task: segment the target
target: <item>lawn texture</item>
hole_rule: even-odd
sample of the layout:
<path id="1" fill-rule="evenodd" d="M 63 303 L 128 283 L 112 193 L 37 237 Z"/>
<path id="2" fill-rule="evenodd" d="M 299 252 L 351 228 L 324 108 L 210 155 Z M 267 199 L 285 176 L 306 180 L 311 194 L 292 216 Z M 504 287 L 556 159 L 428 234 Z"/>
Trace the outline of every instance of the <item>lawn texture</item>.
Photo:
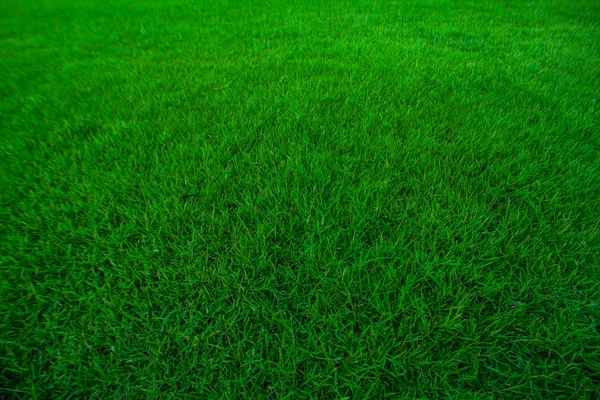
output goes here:
<path id="1" fill-rule="evenodd" d="M 410 0 L 402 1 L 238 0 L 4 0 L 0 8 L 0 397 L 55 399 L 79 398 L 350 399 L 413 398 L 600 398 L 600 2 L 596 0 Z"/>

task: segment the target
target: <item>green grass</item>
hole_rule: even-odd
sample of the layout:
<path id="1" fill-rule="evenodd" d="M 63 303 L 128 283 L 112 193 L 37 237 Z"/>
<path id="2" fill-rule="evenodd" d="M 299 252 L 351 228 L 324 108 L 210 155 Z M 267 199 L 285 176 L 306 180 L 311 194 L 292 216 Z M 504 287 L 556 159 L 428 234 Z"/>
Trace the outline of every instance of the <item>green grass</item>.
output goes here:
<path id="1" fill-rule="evenodd" d="M 239 0 L 6 0 L 0 3 L 0 396 L 22 398 L 356 398 L 600 398 L 600 3 L 596 0 L 409 0 L 403 1 Z"/>

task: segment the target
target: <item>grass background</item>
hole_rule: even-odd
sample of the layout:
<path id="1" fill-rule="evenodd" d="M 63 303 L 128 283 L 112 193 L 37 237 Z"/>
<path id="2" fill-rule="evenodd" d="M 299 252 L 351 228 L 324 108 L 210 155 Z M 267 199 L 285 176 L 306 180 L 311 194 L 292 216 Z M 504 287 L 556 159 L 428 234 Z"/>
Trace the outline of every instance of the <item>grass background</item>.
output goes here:
<path id="1" fill-rule="evenodd" d="M 592 0 L 511 1 L 507 0 L 311 1 L 6 0 L 0 3 L 0 192 L 0 396 L 22 398 L 499 398 L 598 398 L 600 394 L 600 112 L 600 2 Z"/>

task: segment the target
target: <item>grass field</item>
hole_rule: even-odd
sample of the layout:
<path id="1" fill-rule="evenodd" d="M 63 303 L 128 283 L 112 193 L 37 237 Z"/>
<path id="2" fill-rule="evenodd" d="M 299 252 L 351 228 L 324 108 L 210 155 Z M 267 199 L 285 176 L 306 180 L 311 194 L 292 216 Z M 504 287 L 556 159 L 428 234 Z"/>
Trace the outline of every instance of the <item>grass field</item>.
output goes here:
<path id="1" fill-rule="evenodd" d="M 404 0 L 279 0 L 5 0 L 0 3 L 0 398 L 277 398 L 362 399 L 401 398 L 600 398 L 600 2 L 596 0 Z"/>

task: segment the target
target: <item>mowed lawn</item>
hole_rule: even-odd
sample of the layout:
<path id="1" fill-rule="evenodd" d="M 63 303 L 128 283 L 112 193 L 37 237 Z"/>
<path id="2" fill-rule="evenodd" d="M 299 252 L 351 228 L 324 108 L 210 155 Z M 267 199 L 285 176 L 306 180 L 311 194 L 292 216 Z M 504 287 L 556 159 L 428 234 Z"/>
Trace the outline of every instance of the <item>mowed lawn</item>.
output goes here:
<path id="1" fill-rule="evenodd" d="M 348 399 L 417 398 L 524 398 L 533 399 L 600 398 L 600 2 L 596 0 L 263 0 L 3 0 L 0 9 L 0 397 L 55 399 L 79 398 Z"/>

